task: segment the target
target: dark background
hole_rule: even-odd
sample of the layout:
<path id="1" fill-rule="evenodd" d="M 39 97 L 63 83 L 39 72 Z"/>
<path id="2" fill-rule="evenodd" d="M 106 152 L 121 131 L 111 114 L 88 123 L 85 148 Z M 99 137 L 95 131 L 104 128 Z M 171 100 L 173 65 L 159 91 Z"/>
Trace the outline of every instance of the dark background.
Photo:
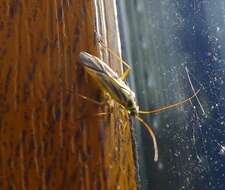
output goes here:
<path id="1" fill-rule="evenodd" d="M 159 144 L 159 162 L 153 163 L 153 147 L 151 139 L 141 125 L 136 124 L 135 131 L 140 189 L 145 190 L 225 190 L 225 184 L 225 87 L 224 81 L 225 73 L 225 1 L 221 0 L 136 0 L 127 0 L 125 1 L 117 1 L 123 53 L 126 60 L 132 65 L 133 71 L 130 75 L 131 88 L 135 89 L 140 107 L 145 110 L 156 108 L 173 103 L 191 96 L 193 92 L 188 78 L 188 74 L 195 90 L 200 89 L 199 102 L 195 99 L 191 102 L 179 107 L 148 116 L 144 118 L 154 130 Z"/>

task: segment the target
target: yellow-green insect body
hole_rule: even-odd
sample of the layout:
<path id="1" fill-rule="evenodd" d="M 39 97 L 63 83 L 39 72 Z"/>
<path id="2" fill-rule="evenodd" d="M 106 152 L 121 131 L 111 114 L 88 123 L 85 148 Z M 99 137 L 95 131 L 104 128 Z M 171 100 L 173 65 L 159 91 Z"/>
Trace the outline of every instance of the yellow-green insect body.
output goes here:
<path id="1" fill-rule="evenodd" d="M 132 115 L 136 115 L 139 111 L 139 107 L 137 106 L 135 98 L 135 94 L 124 81 L 120 78 L 116 72 L 111 69 L 108 65 L 98 58 L 86 52 L 81 52 L 80 54 L 80 58 L 82 62 L 84 68 L 89 75 L 97 82 L 99 86 L 121 105 Z"/>
<path id="2" fill-rule="evenodd" d="M 97 83 L 98 85 L 116 101 L 126 110 L 128 111 L 129 115 L 133 116 L 139 120 L 144 126 L 148 131 L 152 138 L 155 152 L 154 161 L 158 161 L 158 149 L 156 139 L 154 133 L 147 123 L 141 119 L 138 115 L 139 112 L 140 114 L 139 108 L 136 103 L 135 96 L 134 92 L 130 89 L 128 85 L 120 78 L 116 72 L 111 69 L 108 65 L 95 56 L 91 55 L 86 52 L 81 52 L 80 55 L 80 59 L 85 70 Z"/>
<path id="3" fill-rule="evenodd" d="M 181 105 L 189 101 L 194 97 L 196 96 L 199 91 L 195 92 L 192 96 L 186 99 L 170 105 L 164 107 L 149 111 L 140 111 L 138 106 L 137 105 L 135 95 L 133 91 L 130 88 L 122 79 L 123 77 L 127 75 L 124 75 L 120 78 L 117 73 L 111 69 L 108 65 L 98 58 L 97 57 L 87 53 L 88 52 L 81 52 L 80 55 L 80 59 L 85 70 L 97 83 L 101 88 L 103 90 L 107 93 L 127 111 L 128 111 L 129 115 L 133 116 L 140 121 L 143 125 L 148 131 L 152 138 L 155 152 L 154 158 L 154 162 L 158 160 L 158 149 L 156 139 L 154 133 L 147 123 L 140 117 L 139 118 L 139 114 L 150 114 L 160 112 L 160 111 L 175 107 L 179 105 Z M 124 74 L 128 74 L 127 70 Z"/>

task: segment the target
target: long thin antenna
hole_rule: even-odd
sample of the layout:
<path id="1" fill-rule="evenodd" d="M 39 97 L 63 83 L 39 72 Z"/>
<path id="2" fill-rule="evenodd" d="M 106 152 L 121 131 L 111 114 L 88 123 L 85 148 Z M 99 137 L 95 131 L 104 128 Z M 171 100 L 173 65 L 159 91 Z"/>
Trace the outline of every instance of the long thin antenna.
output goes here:
<path id="1" fill-rule="evenodd" d="M 138 121 L 140 121 L 143 125 L 148 131 L 151 137 L 152 137 L 154 148 L 155 153 L 154 156 L 154 161 L 157 162 L 158 160 L 158 148 L 156 139 L 155 135 L 153 131 L 150 127 L 143 119 L 138 116 L 134 116 L 136 117 Z"/>
<path id="2" fill-rule="evenodd" d="M 181 105 L 191 100 L 192 98 L 197 97 L 198 92 L 199 94 L 200 89 L 196 92 L 190 97 L 186 99 L 170 105 L 163 107 L 148 111 L 138 111 L 138 114 L 144 114 L 142 115 L 146 114 L 150 114 L 157 113 L 161 111 L 176 107 Z"/>

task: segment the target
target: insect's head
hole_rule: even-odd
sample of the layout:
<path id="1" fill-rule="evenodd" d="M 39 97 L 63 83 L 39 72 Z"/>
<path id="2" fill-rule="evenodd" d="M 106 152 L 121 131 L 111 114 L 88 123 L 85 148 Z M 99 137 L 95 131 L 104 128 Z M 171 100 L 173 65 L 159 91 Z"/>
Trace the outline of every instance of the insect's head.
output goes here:
<path id="1" fill-rule="evenodd" d="M 127 104 L 128 113 L 132 116 L 136 116 L 137 115 L 139 111 L 139 107 L 138 107 L 136 102 L 135 99 L 130 99 Z"/>

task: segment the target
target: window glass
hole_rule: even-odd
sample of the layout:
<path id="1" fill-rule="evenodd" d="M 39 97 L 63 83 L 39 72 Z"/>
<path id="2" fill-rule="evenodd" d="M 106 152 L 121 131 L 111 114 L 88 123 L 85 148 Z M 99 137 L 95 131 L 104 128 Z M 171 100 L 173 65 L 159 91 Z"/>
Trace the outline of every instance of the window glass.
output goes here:
<path id="1" fill-rule="evenodd" d="M 194 90 L 200 89 L 198 97 L 182 106 L 151 115 L 143 117 L 155 131 L 159 148 L 159 160 L 156 164 L 153 160 L 154 151 L 152 141 L 145 129 L 139 124 L 135 125 L 134 129 L 137 151 L 138 170 L 140 183 L 140 189 L 169 190 L 225 190 L 225 86 L 224 82 L 225 74 L 225 1 L 221 0 L 129 0 L 123 1 L 117 0 L 123 53 L 125 58 L 132 66 L 133 70 L 130 74 L 131 87 L 136 91 L 138 101 L 141 110 L 149 110 L 173 103 L 191 96 Z"/>

